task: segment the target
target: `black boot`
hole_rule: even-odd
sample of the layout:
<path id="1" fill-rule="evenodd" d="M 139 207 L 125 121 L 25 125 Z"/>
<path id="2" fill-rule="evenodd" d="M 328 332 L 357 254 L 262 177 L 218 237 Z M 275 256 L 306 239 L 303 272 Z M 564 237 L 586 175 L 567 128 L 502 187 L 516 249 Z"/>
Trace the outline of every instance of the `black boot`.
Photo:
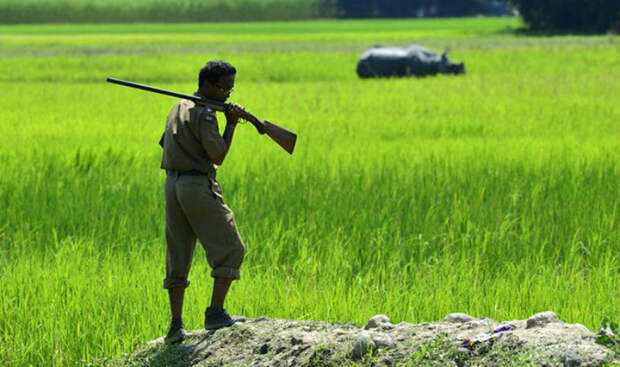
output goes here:
<path id="1" fill-rule="evenodd" d="M 224 327 L 231 326 L 234 322 L 228 313 L 222 308 L 216 308 L 208 307 L 205 312 L 205 320 L 204 324 L 206 330 L 211 330 L 218 329 Z"/>
<path id="2" fill-rule="evenodd" d="M 181 342 L 184 340 L 185 336 L 184 324 L 182 319 L 176 319 L 172 318 L 168 332 L 164 340 L 166 344 L 171 344 Z"/>

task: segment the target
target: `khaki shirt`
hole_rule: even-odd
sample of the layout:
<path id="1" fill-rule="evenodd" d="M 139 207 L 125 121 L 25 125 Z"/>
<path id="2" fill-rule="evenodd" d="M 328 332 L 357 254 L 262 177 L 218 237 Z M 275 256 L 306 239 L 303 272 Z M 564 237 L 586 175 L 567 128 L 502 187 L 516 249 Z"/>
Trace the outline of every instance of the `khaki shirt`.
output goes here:
<path id="1" fill-rule="evenodd" d="M 165 131 L 162 137 L 163 154 L 161 164 L 161 169 L 181 171 L 196 170 L 207 173 L 215 172 L 216 167 L 212 158 L 221 156 L 228 149 L 219 131 L 215 112 L 210 108 L 196 104 L 189 100 L 182 100 L 174 105 L 167 118 Z"/>

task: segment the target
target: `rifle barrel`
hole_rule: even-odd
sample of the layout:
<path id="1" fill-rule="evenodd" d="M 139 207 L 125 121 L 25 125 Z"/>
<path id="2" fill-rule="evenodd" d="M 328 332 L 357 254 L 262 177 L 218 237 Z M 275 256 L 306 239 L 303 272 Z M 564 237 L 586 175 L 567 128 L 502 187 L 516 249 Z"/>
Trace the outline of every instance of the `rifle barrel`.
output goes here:
<path id="1" fill-rule="evenodd" d="M 174 92 L 158 88 L 136 83 L 118 79 L 109 77 L 106 80 L 111 83 L 135 88 L 157 93 L 170 96 L 191 100 L 199 104 L 206 105 L 217 111 L 223 112 L 227 109 L 228 105 L 227 103 L 204 98 L 199 97 L 192 95 Z"/>
<path id="2" fill-rule="evenodd" d="M 244 109 L 240 116 L 243 119 L 248 121 L 253 124 L 260 134 L 266 134 L 274 141 L 289 153 L 292 154 L 295 146 L 297 135 L 293 132 L 279 126 L 268 121 L 262 121 Z M 165 95 L 191 100 L 198 104 L 207 106 L 217 111 L 225 112 L 229 105 L 228 103 L 181 93 L 174 92 L 158 88 L 119 79 L 108 77 L 107 82 L 135 88 Z"/>

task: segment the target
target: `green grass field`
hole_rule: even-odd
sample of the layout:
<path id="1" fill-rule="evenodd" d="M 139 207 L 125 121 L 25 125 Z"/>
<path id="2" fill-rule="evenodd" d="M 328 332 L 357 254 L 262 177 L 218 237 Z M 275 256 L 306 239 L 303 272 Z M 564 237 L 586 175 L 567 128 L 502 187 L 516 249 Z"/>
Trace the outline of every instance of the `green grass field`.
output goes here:
<path id="1" fill-rule="evenodd" d="M 363 324 L 373 314 L 386 313 L 394 321 L 420 322 L 440 319 L 454 311 L 501 320 L 524 318 L 538 311 L 554 310 L 562 320 L 596 329 L 605 317 L 620 319 L 620 47 L 617 36 L 526 37 L 510 32 L 521 25 L 514 19 L 339 21 L 269 23 L 42 26 L 0 26 L 0 160 L 0 362 L 3 366 L 95 364 L 117 356 L 165 333 L 169 315 L 166 292 L 160 287 L 164 276 L 163 173 L 159 168 L 161 152 L 157 142 L 174 99 L 105 83 L 107 75 L 189 93 L 195 90 L 197 72 L 208 59 L 222 58 L 239 67 L 234 99 L 257 115 L 298 132 L 296 152 L 291 157 L 249 125 L 241 126 L 218 177 L 248 249 L 241 280 L 233 285 L 226 305 L 231 313 L 256 317 L 312 319 Z M 416 79 L 358 80 L 354 62 L 365 48 L 378 43 L 402 45 L 419 42 L 436 51 L 450 46 L 453 59 L 466 61 L 467 75 Z M 186 327 L 199 329 L 212 285 L 203 251 L 197 249 L 185 306 Z"/>

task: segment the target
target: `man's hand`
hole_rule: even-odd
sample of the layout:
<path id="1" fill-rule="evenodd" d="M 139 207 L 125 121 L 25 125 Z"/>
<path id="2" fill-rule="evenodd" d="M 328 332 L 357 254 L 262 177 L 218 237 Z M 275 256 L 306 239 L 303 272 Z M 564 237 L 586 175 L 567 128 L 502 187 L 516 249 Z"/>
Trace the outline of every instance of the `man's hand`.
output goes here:
<path id="1" fill-rule="evenodd" d="M 240 117 L 244 114 L 245 110 L 243 107 L 238 104 L 234 103 L 231 103 L 225 112 L 225 115 L 227 120 L 227 124 L 234 125 L 236 125 Z"/>

